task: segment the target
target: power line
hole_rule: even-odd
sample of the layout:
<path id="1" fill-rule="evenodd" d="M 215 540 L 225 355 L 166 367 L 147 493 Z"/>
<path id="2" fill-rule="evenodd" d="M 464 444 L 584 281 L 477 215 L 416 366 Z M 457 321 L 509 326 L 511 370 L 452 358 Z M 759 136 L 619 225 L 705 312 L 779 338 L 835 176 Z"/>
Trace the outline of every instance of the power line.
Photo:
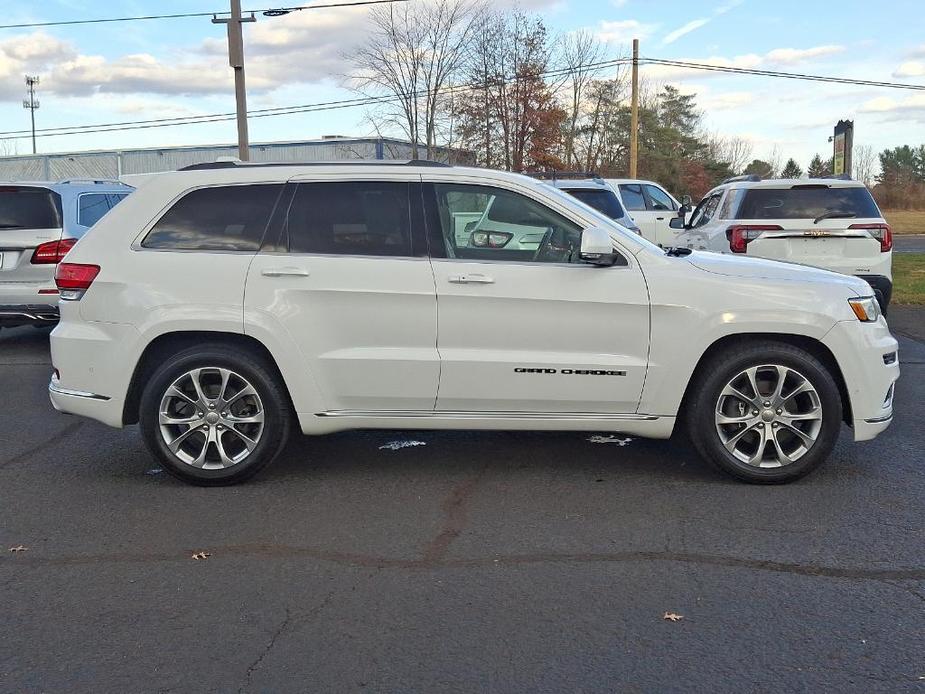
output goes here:
<path id="1" fill-rule="evenodd" d="M 229 11 L 225 11 L 168 14 L 74 20 L 67 20 L 0 25 L 0 29 L 38 28 L 48 27 L 108 23 L 165 19 L 212 17 L 223 15 L 230 15 Z M 371 5 L 405 2 L 410 0 L 355 0 L 341 3 L 331 3 L 284 7 L 245 10 L 244 14 L 255 14 L 260 13 L 272 17 L 299 11 L 317 9 Z"/>
<path id="2" fill-rule="evenodd" d="M 234 120 L 235 113 L 215 113 L 192 116 L 56 127 L 37 130 L 37 136 L 46 137 L 146 129 Z M 641 58 L 640 62 L 646 64 L 659 64 L 694 69 L 811 81 L 915 90 L 925 90 L 925 86 L 921 85 L 865 80 L 818 75 L 713 65 L 702 63 L 653 58 Z M 374 105 L 399 100 L 400 97 L 384 95 L 262 109 L 248 111 L 248 118 L 281 116 Z M 540 77 L 560 76 L 574 69 L 603 69 L 629 63 L 629 58 L 618 58 L 575 66 L 551 69 L 531 76 Z M 476 83 L 449 86 L 442 91 L 448 94 L 480 88 L 482 84 Z M 18 139 L 30 131 L 19 130 L 0 132 L 0 141 Z M 411 95 L 418 98 L 428 95 L 426 90 Z M 503 78 L 505 83 L 516 81 L 518 77 Z M 365 0 L 359 4 L 366 4 L 371 0 Z"/>
<path id="3" fill-rule="evenodd" d="M 79 126 L 63 126 L 37 130 L 38 137 L 44 137 L 142 129 L 227 121 L 235 119 L 235 112 L 196 115 L 112 123 L 102 123 Z M 252 110 L 247 111 L 250 118 L 278 116 L 372 105 L 400 100 L 397 96 L 383 95 L 307 104 Z M 626 58 L 615 59 L 584 64 L 578 68 L 594 68 L 599 70 L 617 66 L 629 62 Z M 443 93 L 450 94 L 460 91 L 467 91 L 482 87 L 481 82 L 449 86 L 443 89 Z M 566 74 L 573 68 L 561 67 L 523 77 L 554 77 Z M 0 140 L 18 139 L 20 135 L 28 134 L 28 130 L 0 131 Z M 427 90 L 421 90 L 410 96 L 421 98 L 427 96 Z M 502 80 L 505 84 L 523 78 L 519 77 L 509 77 Z"/>
<path id="4" fill-rule="evenodd" d="M 920 91 L 925 91 L 925 85 L 911 84 L 838 77 L 757 69 L 758 68 L 742 68 L 731 66 L 723 66 L 667 59 L 647 58 L 642 58 L 641 62 L 648 64 L 666 65 L 699 70 L 713 71 L 737 74 L 745 74 L 779 78 L 853 85 L 860 86 L 869 86 Z"/>

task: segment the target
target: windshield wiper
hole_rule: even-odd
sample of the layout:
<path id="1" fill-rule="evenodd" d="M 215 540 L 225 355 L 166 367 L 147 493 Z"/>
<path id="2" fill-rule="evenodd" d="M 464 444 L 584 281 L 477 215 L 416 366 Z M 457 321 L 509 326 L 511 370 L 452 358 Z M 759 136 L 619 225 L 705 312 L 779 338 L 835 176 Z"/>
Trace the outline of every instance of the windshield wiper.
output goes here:
<path id="1" fill-rule="evenodd" d="M 671 246 L 664 249 L 667 256 L 674 257 L 683 257 L 692 254 L 692 249 L 685 247 Z"/>
<path id="2" fill-rule="evenodd" d="M 855 213 L 845 212 L 841 212 L 830 210 L 820 215 L 814 219 L 814 224 L 818 224 L 822 220 L 827 219 L 850 218 L 854 218 L 857 216 Z"/>

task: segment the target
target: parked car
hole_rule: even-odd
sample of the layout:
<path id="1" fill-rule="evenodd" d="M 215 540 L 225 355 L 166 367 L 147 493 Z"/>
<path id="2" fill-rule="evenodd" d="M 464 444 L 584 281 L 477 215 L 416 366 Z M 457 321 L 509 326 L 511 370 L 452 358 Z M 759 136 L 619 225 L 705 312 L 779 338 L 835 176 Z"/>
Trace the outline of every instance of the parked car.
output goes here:
<path id="1" fill-rule="evenodd" d="M 792 264 L 676 249 L 665 251 L 559 190 L 518 174 L 431 164 L 313 164 L 309 165 L 214 164 L 157 176 L 120 204 L 75 245 L 55 275 L 61 294 L 61 321 L 50 336 L 53 373 L 49 387 L 54 408 L 119 427 L 138 423 L 147 446 L 172 475 L 199 485 L 230 484 L 253 476 L 280 452 L 292 427 L 308 435 L 361 428 L 587 430 L 666 438 L 683 425 L 702 456 L 732 475 L 751 482 L 786 482 L 808 473 L 828 456 L 845 421 L 859 442 L 886 430 L 893 416 L 893 386 L 899 374 L 897 348 L 867 284 L 856 278 Z M 477 212 L 491 200 L 503 203 L 510 224 L 548 230 L 535 250 L 502 243 L 460 244 L 454 221 L 457 211 Z"/>
<path id="2" fill-rule="evenodd" d="M 66 180 L 59 182 L 0 183 L 0 326 L 10 327 L 27 324 L 38 326 L 52 325 L 58 320 L 58 291 L 54 279 L 55 266 L 94 223 L 132 191 L 131 187 L 112 181 Z"/>
<path id="3" fill-rule="evenodd" d="M 700 202 L 686 223 L 673 220 L 672 225 L 681 230 L 676 243 L 690 248 L 760 257 L 809 265 L 863 278 L 872 288 L 885 313 L 892 295 L 892 232 L 864 183 L 844 178 L 806 179 L 761 179 L 754 175 L 729 179 L 709 192 Z"/>
<path id="4" fill-rule="evenodd" d="M 670 228 L 670 220 L 675 217 L 682 206 L 664 187 L 652 181 L 635 179 L 606 179 L 607 183 L 617 192 L 624 207 L 640 229 L 644 238 L 658 245 L 665 247 L 676 245 L 677 231 Z"/>
<path id="5" fill-rule="evenodd" d="M 609 184 L 599 177 L 589 177 L 587 178 L 555 178 L 546 182 L 552 186 L 569 194 L 633 232 L 642 235 L 642 231 L 635 221 L 630 217 L 615 191 Z"/>

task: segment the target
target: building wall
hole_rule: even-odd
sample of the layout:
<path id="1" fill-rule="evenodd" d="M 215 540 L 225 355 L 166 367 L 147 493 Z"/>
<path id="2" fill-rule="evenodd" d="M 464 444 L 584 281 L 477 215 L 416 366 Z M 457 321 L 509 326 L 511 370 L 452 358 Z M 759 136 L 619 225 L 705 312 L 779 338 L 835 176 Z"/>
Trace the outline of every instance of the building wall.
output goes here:
<path id="1" fill-rule="evenodd" d="M 218 157 L 237 157 L 237 146 L 223 146 L 184 147 L 59 154 L 0 157 L 0 181 L 57 181 L 71 178 L 94 179 L 118 179 L 121 175 L 153 173 L 174 170 L 193 164 L 215 161 Z M 333 161 L 353 159 L 411 159 L 411 143 L 399 140 L 368 138 L 344 138 L 287 143 L 259 143 L 250 145 L 251 162 L 288 162 Z M 470 153 L 444 148 L 438 151 L 437 160 L 453 163 L 470 163 Z"/>

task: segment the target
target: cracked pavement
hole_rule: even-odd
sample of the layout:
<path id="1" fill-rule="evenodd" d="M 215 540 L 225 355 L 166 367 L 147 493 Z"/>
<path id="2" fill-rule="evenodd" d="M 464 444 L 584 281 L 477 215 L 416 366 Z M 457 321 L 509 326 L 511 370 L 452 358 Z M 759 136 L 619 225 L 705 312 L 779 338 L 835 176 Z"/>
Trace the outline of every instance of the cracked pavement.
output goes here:
<path id="1" fill-rule="evenodd" d="M 925 692 L 925 426 L 925 344 L 901 338 L 902 379 L 897 391 L 897 416 L 891 429 L 873 443 L 852 444 L 846 429 L 829 463 L 807 479 L 784 487 L 755 487 L 731 481 L 702 464 L 682 442 L 631 441 L 625 446 L 591 444 L 588 433 L 449 432 L 355 432 L 293 441 L 278 461 L 250 484 L 224 489 L 194 489 L 158 473 L 134 426 L 121 431 L 54 413 L 44 392 L 49 374 L 47 334 L 27 328 L 0 331 L 0 383 L 6 398 L 0 422 L 0 692 L 49 691 L 187 692 L 392 691 L 412 692 L 625 691 Z M 427 443 L 392 451 L 378 448 L 398 437 Z M 661 619 L 666 610 L 685 616 L 676 624 Z M 200 550 L 211 554 L 205 561 L 190 560 Z"/>

